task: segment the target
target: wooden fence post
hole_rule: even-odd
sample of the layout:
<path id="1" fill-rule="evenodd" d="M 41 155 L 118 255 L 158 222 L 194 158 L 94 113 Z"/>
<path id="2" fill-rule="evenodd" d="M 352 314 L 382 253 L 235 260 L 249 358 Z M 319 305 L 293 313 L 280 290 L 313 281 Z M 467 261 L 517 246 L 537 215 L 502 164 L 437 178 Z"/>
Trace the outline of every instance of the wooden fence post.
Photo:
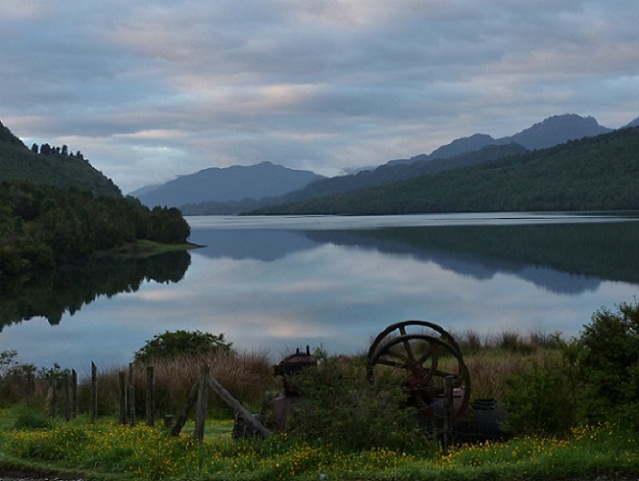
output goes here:
<path id="1" fill-rule="evenodd" d="M 126 375 L 124 371 L 120 371 L 119 374 L 119 424 L 127 424 L 127 417 L 126 388 Z"/>
<path id="2" fill-rule="evenodd" d="M 72 410 L 71 405 L 72 401 L 71 396 L 71 383 L 70 376 L 69 372 L 65 372 L 63 377 L 64 399 L 64 406 L 65 420 L 70 422 L 71 418 L 71 414 Z"/>
<path id="3" fill-rule="evenodd" d="M 91 365 L 91 396 L 90 415 L 91 423 L 96 423 L 97 419 L 98 404 L 97 385 L 97 367 L 92 360 Z"/>
<path id="4" fill-rule="evenodd" d="M 127 406 L 128 416 L 127 414 L 128 421 L 131 426 L 135 425 L 136 420 L 135 405 L 135 394 L 133 376 L 133 365 L 132 362 L 129 366 L 129 372 L 127 390 Z"/>
<path id="5" fill-rule="evenodd" d="M 72 394 L 71 399 L 72 397 L 71 410 L 71 418 L 74 419 L 78 416 L 78 385 L 77 372 L 72 368 L 71 375 L 71 388 Z"/>
<path id="6" fill-rule="evenodd" d="M 146 371 L 146 421 L 148 426 L 153 426 L 155 419 L 155 414 L 154 410 L 155 406 L 154 373 L 154 366 L 147 366 Z"/>
<path id="7" fill-rule="evenodd" d="M 207 414 L 208 392 L 208 381 L 207 383 L 210 368 L 207 364 L 200 367 L 200 373 L 198 383 L 198 390 L 196 408 L 195 422 L 194 437 L 201 442 L 204 436 L 206 415 Z"/>
<path id="8" fill-rule="evenodd" d="M 57 402 L 56 381 L 52 376 L 48 381 L 47 393 L 46 400 L 46 411 L 49 416 L 55 416 L 57 413 Z"/>
<path id="9" fill-rule="evenodd" d="M 25 389 L 26 393 L 26 397 L 30 398 L 34 395 L 35 391 L 35 377 L 32 369 L 30 368 L 25 368 L 26 370 L 26 384 Z"/>

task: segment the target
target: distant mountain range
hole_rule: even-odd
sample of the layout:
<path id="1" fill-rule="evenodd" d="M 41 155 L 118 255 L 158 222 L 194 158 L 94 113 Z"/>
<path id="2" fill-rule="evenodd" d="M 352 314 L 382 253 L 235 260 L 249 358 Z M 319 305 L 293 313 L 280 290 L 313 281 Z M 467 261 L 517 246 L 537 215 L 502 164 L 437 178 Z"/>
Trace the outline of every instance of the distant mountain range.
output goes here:
<path id="1" fill-rule="evenodd" d="M 300 189 L 310 183 L 325 178 L 312 172 L 304 170 L 296 170 L 273 164 L 269 162 L 264 162 L 251 166 L 233 166 L 225 168 L 208 168 L 192 174 L 182 176 L 154 188 L 144 187 L 130 194 L 137 197 L 145 204 L 151 206 L 159 205 L 173 207 L 179 207 L 189 204 L 197 204 L 207 202 L 214 202 L 221 203 L 246 199 L 260 199 L 266 197 L 281 196 L 289 192 Z"/>
<path id="2" fill-rule="evenodd" d="M 489 145 L 505 145 L 513 143 L 519 144 L 529 151 L 551 147 L 569 141 L 597 135 L 609 132 L 614 129 L 601 126 L 594 117 L 584 117 L 574 114 L 565 114 L 550 117 L 514 135 L 497 139 L 487 134 L 475 134 L 469 137 L 460 138 L 435 150 L 429 155 L 422 155 L 407 159 L 391 161 L 388 164 L 407 163 L 417 161 L 447 158 L 466 153 L 479 150 Z"/>
<path id="3" fill-rule="evenodd" d="M 639 127 L 628 127 L 592 137 L 585 137 L 548 148 L 525 152 L 473 164 L 468 166 L 431 173 L 381 185 L 289 201 L 253 210 L 248 214 L 273 215 L 389 215 L 423 213 L 467 212 L 560 211 L 639 211 Z"/>
<path id="4" fill-rule="evenodd" d="M 327 178 L 306 170 L 296 170 L 266 162 L 248 166 L 233 166 L 225 168 L 210 168 L 179 177 L 159 186 L 146 186 L 131 193 L 148 206 L 160 205 L 181 208 L 184 214 L 236 214 L 270 206 L 362 191 L 426 176 L 436 176 L 448 171 L 466 169 L 496 162 L 500 159 L 512 158 L 580 139 L 602 135 L 614 131 L 599 124 L 595 118 L 571 114 L 550 117 L 511 136 L 496 139 L 486 134 L 477 134 L 457 139 L 436 149 L 429 154 L 422 154 L 406 159 L 396 159 L 369 170 L 360 170 L 348 175 Z M 62 186 L 73 186 L 90 190 L 97 194 L 121 196 L 118 186 L 91 166 L 80 154 L 65 153 L 65 148 L 53 150 L 45 155 L 27 147 L 0 122 L 0 181 L 21 179 L 44 182 Z M 623 127 L 639 126 L 638 117 Z"/>
<path id="5" fill-rule="evenodd" d="M 235 166 L 223 169 L 213 168 L 180 177 L 160 186 L 147 186 L 130 193 L 148 205 L 164 205 L 180 207 L 185 214 L 233 214 L 269 205 L 303 200 L 325 195 L 341 193 L 383 185 L 415 177 L 474 165 L 534 150 L 547 148 L 573 140 L 600 135 L 613 130 L 599 124 L 593 117 L 584 117 L 574 114 L 552 116 L 511 136 L 496 139 L 484 133 L 458 139 L 436 149 L 431 154 L 422 154 L 406 159 L 392 160 L 371 170 L 362 170 L 352 174 L 328 178 L 324 178 L 308 171 L 299 171 L 271 164 L 267 162 L 247 167 Z M 639 123 L 639 117 L 632 122 Z"/>

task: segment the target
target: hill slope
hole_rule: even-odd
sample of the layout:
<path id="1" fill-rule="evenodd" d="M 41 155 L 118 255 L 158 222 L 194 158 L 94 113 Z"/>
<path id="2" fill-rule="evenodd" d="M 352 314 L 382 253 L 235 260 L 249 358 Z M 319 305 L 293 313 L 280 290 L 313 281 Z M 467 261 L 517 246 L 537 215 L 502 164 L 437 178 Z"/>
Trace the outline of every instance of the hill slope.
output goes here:
<path id="1" fill-rule="evenodd" d="M 388 185 L 342 194 L 330 195 L 251 212 L 262 214 L 393 214 L 443 212 L 590 210 L 639 209 L 639 126 L 576 141 L 550 148 L 486 162 L 478 165 L 409 179 Z"/>
<path id="2" fill-rule="evenodd" d="M 299 191 L 293 192 L 284 196 L 284 202 L 308 199 L 323 195 L 340 193 L 388 184 L 413 177 L 441 172 L 480 163 L 526 152 L 525 148 L 517 144 L 509 144 L 507 145 L 488 145 L 475 152 L 469 152 L 448 158 L 439 158 L 423 161 L 416 161 L 404 164 L 383 165 L 372 171 L 363 171 L 356 174 L 331 178 L 314 182 Z"/>
<path id="3" fill-rule="evenodd" d="M 94 194 L 112 197 L 121 197 L 121 191 L 112 181 L 94 167 L 80 155 L 73 155 L 57 153 L 39 154 L 29 149 L 6 127 L 0 121 L 0 181 L 25 181 L 48 184 L 59 187 L 75 187 L 93 192 Z"/>
<path id="4" fill-rule="evenodd" d="M 564 143 L 571 140 L 578 140 L 587 137 L 595 136 L 610 132 L 613 130 L 602 126 L 592 117 L 584 117 L 574 114 L 565 114 L 550 117 L 518 133 L 511 136 L 502 138 L 498 140 L 499 143 L 508 142 L 513 142 L 518 143 L 530 150 L 534 150 L 547 148 Z"/>
<path id="5" fill-rule="evenodd" d="M 372 170 L 318 181 L 297 192 L 285 196 L 284 201 L 288 202 L 382 185 L 412 177 L 454 169 L 504 157 L 530 150 L 551 147 L 568 141 L 607 133 L 612 130 L 602 126 L 592 117 L 583 117 L 573 114 L 566 114 L 550 117 L 512 136 L 497 139 L 485 134 L 476 134 L 469 137 L 460 138 L 436 149 L 430 154 L 422 154 L 406 159 L 393 160 Z"/>
<path id="6" fill-rule="evenodd" d="M 196 204 L 204 202 L 219 202 L 238 201 L 249 198 L 256 199 L 271 196 L 280 196 L 292 191 L 302 188 L 308 184 L 323 177 L 309 171 L 291 169 L 268 162 L 264 162 L 251 166 L 233 166 L 226 168 L 209 168 L 193 174 L 182 176 L 149 191 L 144 192 L 136 191 L 132 193 L 147 205 L 152 206 L 157 205 L 178 207 L 188 204 Z"/>

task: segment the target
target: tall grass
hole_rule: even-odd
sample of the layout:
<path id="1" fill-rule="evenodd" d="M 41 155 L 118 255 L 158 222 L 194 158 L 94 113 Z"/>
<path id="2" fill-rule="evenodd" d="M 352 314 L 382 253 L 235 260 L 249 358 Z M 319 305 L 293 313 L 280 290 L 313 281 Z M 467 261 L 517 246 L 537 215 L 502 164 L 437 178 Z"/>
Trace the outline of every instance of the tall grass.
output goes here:
<path id="1" fill-rule="evenodd" d="M 181 357 L 170 359 L 159 359 L 154 362 L 156 412 L 161 415 L 178 413 L 182 408 L 203 364 L 210 366 L 212 375 L 235 397 L 253 411 L 259 411 L 268 392 L 281 389 L 281 380 L 274 377 L 268 352 L 253 351 L 238 353 L 215 353 L 194 357 Z M 561 362 L 563 343 L 557 334 L 549 335 L 543 332 L 530 332 L 528 336 L 508 331 L 495 335 L 482 336 L 472 329 L 456 336 L 469 371 L 472 385 L 472 398 L 502 398 L 503 381 L 508 377 L 525 373 L 534 363 L 549 365 Z M 130 366 L 114 366 L 98 370 L 98 415 L 117 415 L 119 407 L 119 373 L 123 371 L 128 375 Z M 25 381 L 17 368 L 0 379 L 0 405 L 14 402 L 25 397 Z M 136 401 L 136 410 L 140 415 L 144 415 L 146 390 L 146 365 L 133 365 L 133 379 Z M 91 392 L 90 380 L 87 376 L 79 381 L 79 395 L 80 412 L 88 412 Z M 44 375 L 45 370 L 41 370 L 40 376 L 36 376 L 32 398 L 44 402 L 47 394 L 49 382 Z M 210 396 L 211 415 L 220 418 L 232 416 L 225 404 L 215 396 Z M 62 369 L 48 369 L 49 378 L 60 378 Z M 439 360 L 443 367 L 454 359 L 445 357 Z M 401 377 L 405 374 L 401 369 L 396 374 Z M 362 360 L 353 358 L 355 362 L 361 364 Z"/>
<path id="2" fill-rule="evenodd" d="M 274 376 L 267 352 L 252 351 L 240 353 L 221 353 L 190 357 L 182 357 L 171 359 L 159 359 L 153 362 L 154 373 L 155 411 L 159 414 L 176 414 L 181 411 L 191 389 L 197 380 L 200 365 L 209 365 L 213 376 L 237 399 L 250 409 L 259 410 L 264 400 L 265 392 L 279 388 L 279 384 Z M 22 367 L 17 363 L 11 370 L 0 377 L 0 405 L 10 405 L 22 401 L 43 405 L 52 403 L 50 386 L 54 385 L 57 398 L 57 410 L 54 414 L 61 414 L 64 401 L 62 388 L 64 375 L 69 373 L 56 365 L 49 369 L 41 369 L 38 375 L 34 376 L 32 386 L 28 390 Z M 98 392 L 98 416 L 117 416 L 119 408 L 120 384 L 120 373 L 124 372 L 129 383 L 129 372 L 133 373 L 132 380 L 134 387 L 137 414 L 143 416 L 145 412 L 146 384 L 146 365 L 134 365 L 130 366 L 112 366 L 105 369 L 98 368 L 97 388 Z M 91 398 L 91 380 L 88 376 L 78 381 L 78 395 L 79 413 L 89 413 Z M 209 403 L 212 415 L 226 418 L 233 417 L 225 403 L 215 396 L 210 396 Z"/>
<path id="3" fill-rule="evenodd" d="M 513 376 L 518 376 L 529 370 L 533 366 L 541 363 L 549 367 L 561 364 L 564 344 L 558 333 L 550 335 L 542 331 L 530 331 L 527 335 L 512 331 L 505 330 L 497 334 L 483 336 L 471 329 L 455 336 L 464 357 L 464 361 L 470 373 L 472 399 L 489 398 L 501 398 L 503 394 L 504 380 Z M 442 359 L 442 366 L 446 368 L 447 359 Z M 452 358 L 447 361 L 452 363 Z"/>
<path id="4" fill-rule="evenodd" d="M 197 382 L 200 366 L 205 365 L 210 366 L 210 373 L 237 399 L 250 409 L 260 410 L 266 392 L 277 387 L 267 353 L 253 351 L 240 353 L 222 352 L 190 357 L 181 357 L 169 359 L 158 359 L 153 362 L 156 409 L 159 414 L 176 414 L 181 410 L 193 385 Z M 133 382 L 135 389 L 137 410 L 143 413 L 146 384 L 146 366 L 133 365 Z M 118 377 L 121 370 L 111 369 L 100 375 L 101 383 L 111 391 L 105 396 L 109 399 L 114 398 L 113 388 L 118 386 Z M 209 403 L 211 414 L 229 418 L 232 414 L 222 400 L 215 396 L 210 396 Z M 85 390 L 89 388 L 86 380 L 82 385 Z"/>

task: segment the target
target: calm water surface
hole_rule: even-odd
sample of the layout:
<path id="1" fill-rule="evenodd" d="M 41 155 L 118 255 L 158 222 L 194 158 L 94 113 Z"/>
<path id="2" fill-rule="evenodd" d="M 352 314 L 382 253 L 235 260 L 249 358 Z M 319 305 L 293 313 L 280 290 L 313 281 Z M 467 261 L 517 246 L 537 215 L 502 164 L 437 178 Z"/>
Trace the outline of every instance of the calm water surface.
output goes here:
<path id="1" fill-rule="evenodd" d="M 577 334 L 595 310 L 605 306 L 614 309 L 619 302 L 635 302 L 639 294 L 639 257 L 636 247 L 639 236 L 639 221 L 593 216 L 509 214 L 450 214 L 391 217 L 191 217 L 192 241 L 205 247 L 190 252 L 190 265 L 169 278 L 138 274 L 138 281 L 119 294 L 102 290 L 68 308 L 52 323 L 51 316 L 16 314 L 17 318 L 6 315 L 0 336 L 0 350 L 17 349 L 19 361 L 49 367 L 55 362 L 86 375 L 91 360 L 103 368 L 127 364 L 145 341 L 164 331 L 182 329 L 221 333 L 240 350 L 267 350 L 275 361 L 295 347 L 322 346 L 333 354 L 365 352 L 372 337 L 389 324 L 408 319 L 427 319 L 460 334 L 469 328 L 484 335 L 497 334 L 504 330 L 560 332 L 567 338 Z M 10 299 L 0 305 L 11 306 Z"/>

